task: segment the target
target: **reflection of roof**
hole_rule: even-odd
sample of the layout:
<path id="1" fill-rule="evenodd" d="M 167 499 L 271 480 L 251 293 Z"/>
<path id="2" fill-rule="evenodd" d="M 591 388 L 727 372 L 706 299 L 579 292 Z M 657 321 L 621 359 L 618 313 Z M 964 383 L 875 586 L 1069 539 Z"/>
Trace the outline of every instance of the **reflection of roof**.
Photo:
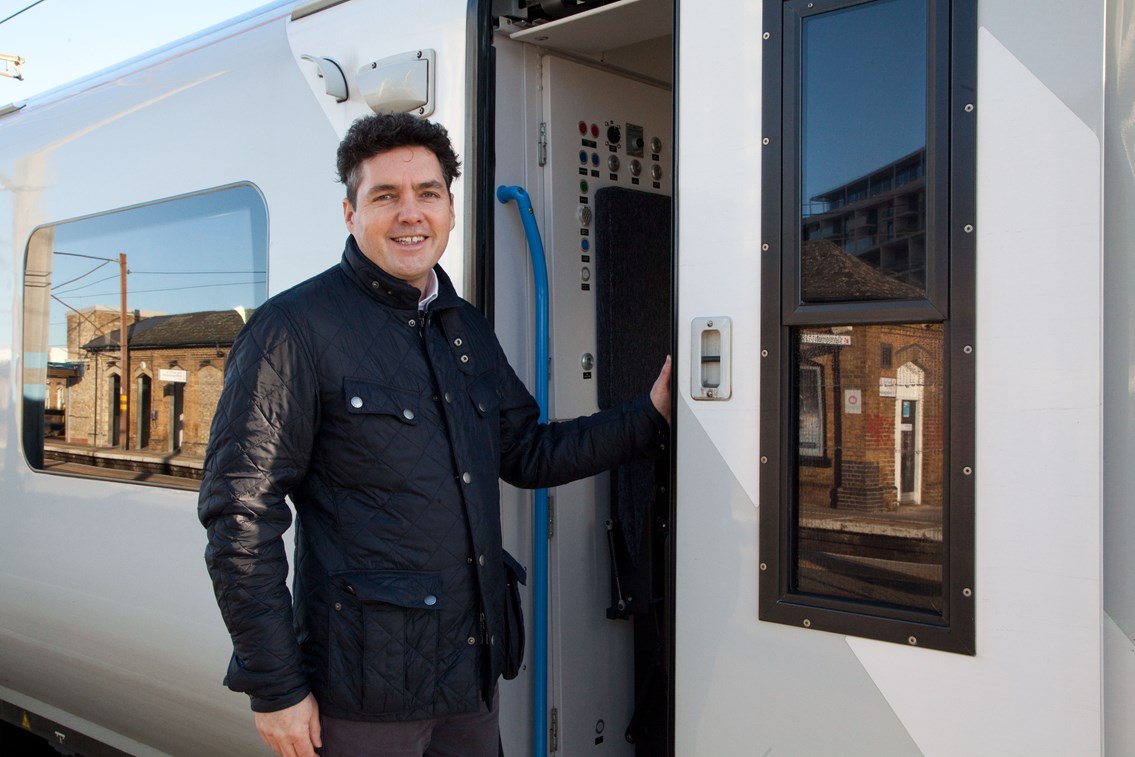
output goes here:
<path id="1" fill-rule="evenodd" d="M 128 326 L 128 342 L 130 349 L 183 348 L 205 346 L 230 346 L 244 325 L 244 320 L 235 310 L 223 310 L 157 316 L 143 319 Z M 117 350 L 119 346 L 119 329 L 88 342 L 83 348 L 92 351 Z"/>
<path id="2" fill-rule="evenodd" d="M 805 301 L 818 302 L 875 300 L 913 300 L 925 298 L 925 291 L 906 283 L 889 277 L 873 266 L 844 251 L 838 245 L 826 240 L 807 240 L 802 243 L 802 296 Z"/>

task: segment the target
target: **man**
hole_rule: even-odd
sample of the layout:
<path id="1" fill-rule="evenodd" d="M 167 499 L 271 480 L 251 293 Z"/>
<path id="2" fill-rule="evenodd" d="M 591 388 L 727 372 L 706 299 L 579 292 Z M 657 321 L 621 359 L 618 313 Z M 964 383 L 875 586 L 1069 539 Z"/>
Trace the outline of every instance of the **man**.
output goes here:
<path id="1" fill-rule="evenodd" d="M 649 454 L 668 428 L 669 358 L 648 397 L 585 419 L 539 425 L 537 405 L 511 369 L 485 318 L 459 296 L 438 263 L 455 223 L 451 181 L 460 174 L 458 161 L 443 127 L 406 115 L 365 117 L 354 124 L 338 149 L 339 178 L 346 186 L 343 214 L 350 236 L 339 264 L 268 301 L 256 311 L 232 348 L 206 459 L 198 513 L 210 536 L 205 558 L 235 647 L 225 684 L 250 695 L 259 734 L 278 755 L 309 757 L 321 746 L 323 755 L 450 755 L 496 757 L 498 746 L 496 684 L 504 664 L 505 580 L 499 511 L 499 478 L 526 487 L 555 486 Z M 290 497 L 297 513 L 294 595 L 284 586 L 288 567 L 281 537 L 292 521 L 284 497 Z"/>

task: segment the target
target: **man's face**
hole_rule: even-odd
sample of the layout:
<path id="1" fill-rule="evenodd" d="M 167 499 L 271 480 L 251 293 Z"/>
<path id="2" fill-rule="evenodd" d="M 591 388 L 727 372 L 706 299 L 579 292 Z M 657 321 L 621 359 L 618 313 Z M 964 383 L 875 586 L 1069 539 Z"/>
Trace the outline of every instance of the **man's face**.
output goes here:
<path id="1" fill-rule="evenodd" d="M 446 249 L 449 234 L 455 225 L 453 199 L 447 188 L 439 161 L 431 150 L 420 146 L 397 147 L 372 157 L 361 163 L 361 176 L 354 208 L 346 198 L 343 203 L 345 222 L 363 254 L 372 262 L 391 275 L 412 285 L 423 291 L 429 280 L 429 273 Z"/>

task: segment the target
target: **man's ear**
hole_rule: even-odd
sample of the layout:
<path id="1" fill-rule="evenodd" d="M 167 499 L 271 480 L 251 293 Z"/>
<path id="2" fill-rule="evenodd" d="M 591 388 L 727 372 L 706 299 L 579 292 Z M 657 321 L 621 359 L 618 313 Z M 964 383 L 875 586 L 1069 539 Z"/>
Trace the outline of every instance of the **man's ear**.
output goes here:
<path id="1" fill-rule="evenodd" d="M 351 233 L 353 233 L 353 217 L 355 211 L 352 204 L 348 199 L 344 198 L 342 202 L 343 204 L 343 209 L 344 219 L 347 230 Z M 451 205 L 452 203 L 452 197 L 451 199 Z"/>

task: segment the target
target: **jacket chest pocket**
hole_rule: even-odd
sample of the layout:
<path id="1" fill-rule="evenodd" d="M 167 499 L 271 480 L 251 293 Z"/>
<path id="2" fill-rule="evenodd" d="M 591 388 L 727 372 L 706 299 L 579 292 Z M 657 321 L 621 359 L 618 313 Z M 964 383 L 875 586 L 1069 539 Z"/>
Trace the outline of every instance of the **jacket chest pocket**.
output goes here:
<path id="1" fill-rule="evenodd" d="M 347 414 L 354 416 L 379 416 L 386 417 L 408 426 L 417 426 L 419 421 L 421 399 L 418 391 L 402 389 L 359 379 L 346 378 L 343 382 L 343 393 Z"/>
<path id="2" fill-rule="evenodd" d="M 496 373 L 487 372 L 474 379 L 468 386 L 468 395 L 474 412 L 487 436 L 487 441 L 493 454 L 492 459 L 496 460 L 499 456 L 499 414 L 501 402 L 501 398 L 496 385 Z"/>
<path id="3" fill-rule="evenodd" d="M 433 701 L 437 684 L 440 636 L 441 578 L 436 573 L 382 570 L 345 572 L 332 575 L 332 600 L 330 607 L 328 685 L 331 699 L 339 706 L 365 714 L 395 714 L 419 708 Z"/>

